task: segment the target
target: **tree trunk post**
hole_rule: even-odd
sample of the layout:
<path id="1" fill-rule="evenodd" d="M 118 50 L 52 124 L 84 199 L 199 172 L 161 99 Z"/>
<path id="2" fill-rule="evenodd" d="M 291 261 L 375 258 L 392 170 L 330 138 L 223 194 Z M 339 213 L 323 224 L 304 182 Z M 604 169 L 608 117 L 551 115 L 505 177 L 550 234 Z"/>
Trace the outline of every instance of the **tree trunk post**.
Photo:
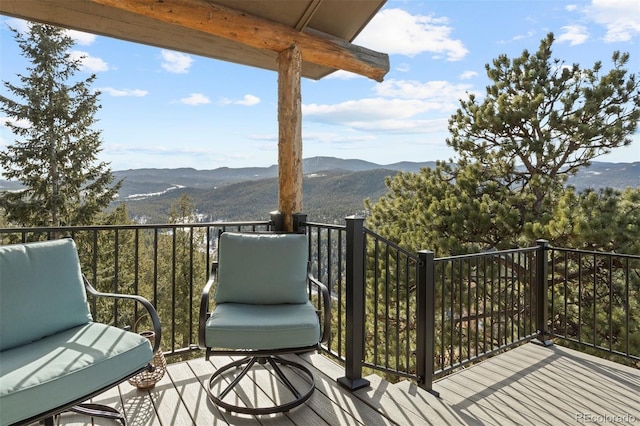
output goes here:
<path id="1" fill-rule="evenodd" d="M 279 131 L 278 154 L 279 204 L 279 210 L 283 216 L 283 231 L 288 232 L 293 232 L 293 214 L 302 211 L 302 190 L 303 172 L 302 168 L 301 103 L 301 75 L 302 59 L 300 49 L 295 44 L 280 53 L 277 58 L 278 70 L 278 119 Z"/>

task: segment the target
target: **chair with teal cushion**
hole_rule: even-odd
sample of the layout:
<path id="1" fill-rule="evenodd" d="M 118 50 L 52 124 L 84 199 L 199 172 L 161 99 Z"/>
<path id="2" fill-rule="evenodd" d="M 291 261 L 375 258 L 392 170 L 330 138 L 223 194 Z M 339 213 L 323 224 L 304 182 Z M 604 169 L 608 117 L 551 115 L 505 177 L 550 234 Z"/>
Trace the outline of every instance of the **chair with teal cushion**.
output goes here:
<path id="1" fill-rule="evenodd" d="M 109 407 L 83 403 L 94 396 L 149 368 L 153 356 L 160 344 L 160 323 L 156 311 L 148 301 L 140 296 L 103 293 L 97 292 L 83 276 L 75 243 L 71 238 L 48 241 L 0 246 L 0 425 L 28 424 L 41 420 L 53 425 L 53 416 L 68 410 L 96 416 L 108 417 L 126 423 L 124 415 Z M 146 338 L 110 325 L 94 322 L 88 306 L 87 291 L 93 296 L 129 299 L 141 304 L 149 312 L 156 336 L 154 349 Z"/>
<path id="2" fill-rule="evenodd" d="M 280 356 L 289 353 L 300 353 L 320 349 L 320 344 L 327 341 L 330 330 L 330 298 L 328 289 L 310 274 L 307 236 L 303 234 L 281 233 L 239 233 L 225 232 L 220 235 L 218 247 L 218 260 L 213 264 L 211 276 L 203 291 L 200 311 L 199 340 L 200 346 L 206 349 L 206 359 L 213 355 L 240 355 L 244 357 L 220 368 L 210 377 L 207 388 L 209 398 L 213 403 L 229 411 L 258 415 L 289 411 L 305 402 L 315 389 L 312 373 L 303 365 Z M 290 396 L 279 395 L 274 399 L 279 402 L 269 407 L 260 407 L 236 404 L 226 397 L 256 364 L 271 368 L 290 392 Z M 219 394 L 213 390 L 224 377 L 226 372 L 236 367 L 242 369 Z M 307 378 L 308 386 L 300 392 L 288 377 L 292 370 Z M 320 313 L 310 299 L 313 289 L 317 289 L 323 309 Z M 208 307 L 213 289 L 213 311 Z"/>

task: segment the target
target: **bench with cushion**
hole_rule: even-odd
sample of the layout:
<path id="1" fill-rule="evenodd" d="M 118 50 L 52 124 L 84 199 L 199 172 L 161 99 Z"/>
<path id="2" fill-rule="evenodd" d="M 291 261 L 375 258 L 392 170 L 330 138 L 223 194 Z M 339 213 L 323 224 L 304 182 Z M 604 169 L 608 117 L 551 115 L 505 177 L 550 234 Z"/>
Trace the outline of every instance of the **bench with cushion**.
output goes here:
<path id="1" fill-rule="evenodd" d="M 139 296 L 98 293 L 82 275 L 75 242 L 70 238 L 50 241 L 0 246 L 0 425 L 25 424 L 44 419 L 46 423 L 52 424 L 54 415 L 69 410 L 119 419 L 124 425 L 124 417 L 112 408 L 81 403 L 148 368 L 155 352 L 160 344 L 160 324 L 155 309 L 147 300 Z M 149 311 L 156 335 L 154 349 L 147 339 L 135 333 L 92 321 L 86 291 L 93 295 L 131 299 L 140 303 Z"/>

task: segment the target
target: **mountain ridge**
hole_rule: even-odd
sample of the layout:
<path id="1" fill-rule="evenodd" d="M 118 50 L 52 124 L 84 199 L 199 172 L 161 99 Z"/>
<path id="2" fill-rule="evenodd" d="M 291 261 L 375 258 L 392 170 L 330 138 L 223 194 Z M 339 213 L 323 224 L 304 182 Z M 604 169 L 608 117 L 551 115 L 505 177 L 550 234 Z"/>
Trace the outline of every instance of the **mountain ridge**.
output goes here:
<path id="1" fill-rule="evenodd" d="M 278 192 L 277 165 L 266 167 L 253 167 L 237 168 L 223 167 L 207 170 L 199 170 L 191 168 L 151 168 L 120 170 L 112 172 L 117 180 L 123 179 L 123 184 L 115 204 L 125 201 L 132 217 L 141 221 L 165 222 L 171 206 L 175 204 L 181 195 L 189 195 L 197 210 L 208 220 L 244 220 L 264 217 L 268 212 L 277 209 Z M 436 161 L 414 162 L 407 161 L 383 165 L 357 159 L 343 159 L 332 157 L 312 157 L 303 160 L 303 175 L 304 211 L 314 220 L 337 221 L 351 214 L 364 214 L 363 199 L 375 201 L 387 192 L 384 180 L 400 172 L 416 172 L 425 167 L 435 167 Z M 590 167 L 581 169 L 577 175 L 569 179 L 568 184 L 578 189 L 610 187 L 620 189 L 640 186 L 640 162 L 624 163 L 594 162 Z M 17 190 L 21 187 L 13 182 L 0 180 L 0 190 Z"/>

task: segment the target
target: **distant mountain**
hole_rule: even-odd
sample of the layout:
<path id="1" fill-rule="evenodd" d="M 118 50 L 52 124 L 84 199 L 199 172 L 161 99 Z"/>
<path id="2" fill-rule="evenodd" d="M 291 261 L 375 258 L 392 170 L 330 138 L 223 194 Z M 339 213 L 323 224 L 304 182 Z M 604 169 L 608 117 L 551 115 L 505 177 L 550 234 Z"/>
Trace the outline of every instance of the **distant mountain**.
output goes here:
<path id="1" fill-rule="evenodd" d="M 164 222 L 168 216 L 170 208 L 182 195 L 188 195 L 201 215 L 203 220 L 210 221 L 239 220 L 255 220 L 268 219 L 269 212 L 278 209 L 278 181 L 274 178 L 238 182 L 206 189 L 190 187 L 177 188 L 160 195 L 153 196 L 143 199 L 127 201 L 127 207 L 132 217 L 151 223 Z M 333 222 L 338 221 L 349 215 L 364 213 L 364 199 L 369 198 L 375 201 L 386 192 L 385 177 L 393 175 L 398 171 L 381 169 L 353 172 L 340 170 L 312 173 L 305 176 L 303 182 L 303 201 L 304 211 L 313 221 Z"/>
<path id="2" fill-rule="evenodd" d="M 576 189 L 581 190 L 589 188 L 594 189 L 598 189 L 608 187 L 619 189 L 623 189 L 627 187 L 640 187 L 640 162 L 628 163 L 619 163 L 593 162 L 590 167 L 580 170 L 577 175 L 568 180 L 568 185 L 573 185 Z"/>
<path id="3" fill-rule="evenodd" d="M 159 192 L 184 187 L 204 188 L 217 187 L 234 183 L 258 180 L 277 177 L 278 169 L 276 165 L 267 167 L 233 168 L 224 167 L 211 170 L 198 170 L 189 168 L 167 169 L 137 169 L 114 171 L 116 179 L 125 179 L 119 195 L 121 199 L 134 198 L 138 199 L 150 195 L 158 195 Z M 404 162 L 386 165 L 381 165 L 357 159 L 342 159 L 330 157 L 314 157 L 303 160 L 303 173 L 307 175 L 327 171 L 347 171 L 352 172 L 382 169 L 394 171 L 417 172 L 423 167 L 434 167 L 436 162 L 424 162 L 420 163 Z"/>
<path id="4" fill-rule="evenodd" d="M 126 201 L 132 216 L 151 222 L 165 222 L 171 205 L 174 205 L 182 194 L 189 194 L 197 209 L 208 220 L 235 220 L 267 218 L 269 212 L 277 209 L 278 198 L 277 177 L 277 165 L 267 167 L 230 168 L 224 167 L 211 170 L 198 170 L 190 168 L 168 169 L 138 169 L 114 171 L 115 179 L 124 179 L 117 202 Z M 385 178 L 401 172 L 417 172 L 422 168 L 435 166 L 435 162 L 404 162 L 382 165 L 356 159 L 342 159 L 331 157 L 315 157 L 303 159 L 303 173 L 304 211 L 313 220 L 334 222 L 348 215 L 364 212 L 363 200 L 368 198 L 374 201 L 386 193 Z M 640 186 L 640 162 L 628 163 L 594 162 L 590 167 L 582 170 L 568 181 L 568 185 L 575 186 L 578 190 L 611 187 L 619 189 Z M 17 183 L 0 180 L 0 190 L 16 190 L 21 188 Z"/>

